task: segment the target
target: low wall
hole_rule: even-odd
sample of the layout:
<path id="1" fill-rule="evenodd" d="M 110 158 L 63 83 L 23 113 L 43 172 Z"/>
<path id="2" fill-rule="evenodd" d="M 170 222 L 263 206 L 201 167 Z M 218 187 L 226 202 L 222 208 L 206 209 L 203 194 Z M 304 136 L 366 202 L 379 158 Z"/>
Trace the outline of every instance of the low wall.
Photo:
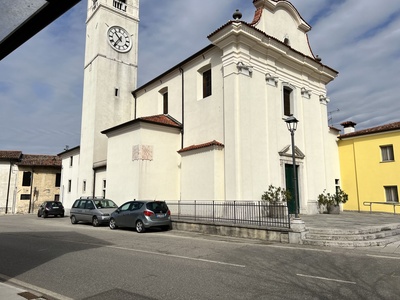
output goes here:
<path id="1" fill-rule="evenodd" d="M 287 243 L 292 242 L 293 238 L 289 238 L 294 234 L 293 230 L 285 228 L 261 228 L 256 226 L 235 224 L 211 223 L 194 221 L 190 221 L 172 220 L 172 225 L 173 229 L 192 232 L 198 232 L 206 234 L 214 235 L 229 236 L 233 237 L 255 239 L 267 241 L 283 243 Z"/>

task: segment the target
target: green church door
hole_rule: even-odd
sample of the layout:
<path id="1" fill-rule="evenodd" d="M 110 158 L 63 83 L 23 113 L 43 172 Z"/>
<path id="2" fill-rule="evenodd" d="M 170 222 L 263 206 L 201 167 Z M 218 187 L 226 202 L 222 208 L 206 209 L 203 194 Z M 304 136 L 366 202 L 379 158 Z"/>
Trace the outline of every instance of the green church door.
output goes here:
<path id="1" fill-rule="evenodd" d="M 289 214 L 295 214 L 295 195 L 293 187 L 294 187 L 293 180 L 293 165 L 291 164 L 285 164 L 285 172 L 286 190 L 290 192 L 291 198 L 288 202 L 288 206 Z M 298 197 L 297 198 L 298 211 L 300 211 L 299 200 L 299 193 L 298 184 L 299 180 L 298 171 L 298 166 L 296 166 L 296 179 L 297 177 L 296 185 L 297 193 Z"/>

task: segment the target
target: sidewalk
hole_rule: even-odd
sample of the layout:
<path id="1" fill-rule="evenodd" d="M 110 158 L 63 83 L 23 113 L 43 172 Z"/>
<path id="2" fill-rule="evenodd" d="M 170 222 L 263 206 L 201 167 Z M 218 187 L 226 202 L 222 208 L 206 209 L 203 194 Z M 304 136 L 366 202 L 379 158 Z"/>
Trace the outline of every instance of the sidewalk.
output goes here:
<path id="1" fill-rule="evenodd" d="M 23 289 L 15 287 L 15 286 L 0 282 L 0 297 L 1 299 L 14 300 L 27 300 L 25 299 L 34 300 L 40 300 L 49 299 L 33 294 L 33 293 Z"/>

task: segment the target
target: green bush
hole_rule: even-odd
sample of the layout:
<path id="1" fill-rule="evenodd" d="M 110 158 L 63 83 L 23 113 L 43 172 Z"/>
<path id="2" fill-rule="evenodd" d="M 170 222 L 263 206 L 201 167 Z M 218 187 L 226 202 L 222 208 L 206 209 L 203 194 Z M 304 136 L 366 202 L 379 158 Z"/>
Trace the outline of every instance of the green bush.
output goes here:
<path id="1" fill-rule="evenodd" d="M 267 191 L 265 191 L 263 195 L 261 197 L 262 200 L 267 201 L 270 203 L 282 202 L 286 202 L 290 200 L 291 198 L 290 192 L 280 187 L 276 187 L 272 185 L 270 185 Z"/>
<path id="2" fill-rule="evenodd" d="M 334 194 L 327 193 L 325 189 L 320 195 L 319 193 L 318 198 L 318 203 L 320 207 L 322 205 L 327 207 L 333 206 L 337 206 L 341 203 L 346 203 L 348 200 L 348 196 L 344 191 L 339 188 L 338 188 L 337 192 Z"/>

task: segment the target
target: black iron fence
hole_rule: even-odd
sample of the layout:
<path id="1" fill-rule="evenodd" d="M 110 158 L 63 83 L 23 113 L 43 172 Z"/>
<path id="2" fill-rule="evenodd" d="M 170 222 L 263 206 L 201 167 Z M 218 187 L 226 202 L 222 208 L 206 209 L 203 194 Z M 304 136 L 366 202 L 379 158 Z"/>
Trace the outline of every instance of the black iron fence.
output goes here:
<path id="1" fill-rule="evenodd" d="M 290 228 L 290 218 L 286 202 L 270 203 L 263 201 L 166 201 L 171 211 L 171 220 L 198 221 L 217 223 L 223 223 L 258 226 L 263 227 L 269 227 Z"/>

